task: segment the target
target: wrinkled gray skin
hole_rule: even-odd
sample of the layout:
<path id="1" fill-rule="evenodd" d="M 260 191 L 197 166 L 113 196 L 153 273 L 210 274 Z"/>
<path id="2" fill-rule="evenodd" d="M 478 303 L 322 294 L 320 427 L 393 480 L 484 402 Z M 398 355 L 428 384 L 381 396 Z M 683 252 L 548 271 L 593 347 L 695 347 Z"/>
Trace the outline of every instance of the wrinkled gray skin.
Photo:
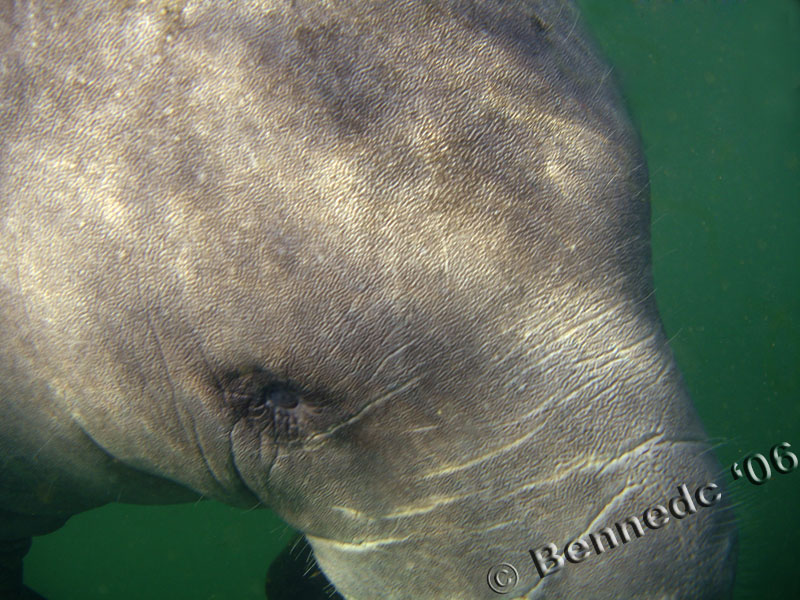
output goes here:
<path id="1" fill-rule="evenodd" d="M 561 1 L 251 2 L 162 2 L 1 3 L 0 128 L 0 537 L 6 545 L 6 587 L 15 569 L 11 542 L 55 529 L 70 515 L 112 501 L 159 503 L 211 498 L 240 507 L 269 506 L 307 535 L 321 568 L 347 599 L 493 599 L 486 571 L 500 561 L 515 564 L 521 577 L 510 598 L 724 598 L 732 585 L 735 539 L 730 510 L 721 503 L 540 580 L 527 550 L 570 541 L 677 496 L 677 486 L 722 482 L 665 338 L 654 301 L 650 267 L 648 183 L 644 160 L 607 65 L 597 58 L 571 5 Z"/>

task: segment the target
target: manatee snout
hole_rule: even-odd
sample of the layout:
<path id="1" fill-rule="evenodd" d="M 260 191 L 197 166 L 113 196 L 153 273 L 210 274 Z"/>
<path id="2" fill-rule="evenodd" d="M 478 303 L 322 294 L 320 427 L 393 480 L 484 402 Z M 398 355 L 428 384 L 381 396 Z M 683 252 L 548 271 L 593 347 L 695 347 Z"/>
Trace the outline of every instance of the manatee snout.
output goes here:
<path id="1" fill-rule="evenodd" d="M 727 499 L 654 529 L 646 526 L 645 511 L 657 505 L 667 506 L 683 483 L 693 491 L 715 482 L 724 496 L 717 465 L 711 457 L 664 339 L 647 314 L 636 316 L 605 306 L 585 307 L 581 314 L 595 313 L 598 320 L 609 319 L 605 327 L 589 319 L 579 326 L 596 330 L 597 340 L 586 334 L 556 351 L 570 358 L 553 364 L 553 349 L 544 348 L 533 357 L 515 359 L 513 371 L 496 367 L 506 343 L 486 350 L 486 366 L 457 373 L 448 389 L 442 389 L 443 372 L 436 370 L 413 387 L 353 418 L 330 436 L 312 444 L 313 452 L 327 452 L 336 457 L 335 482 L 324 479 L 311 462 L 309 481 L 326 481 L 318 495 L 326 500 L 293 519 L 292 507 L 279 506 L 283 514 L 305 532 L 319 566 L 345 598 L 493 598 L 488 575 L 496 565 L 514 565 L 518 578 L 510 591 L 522 598 L 594 598 L 727 597 L 732 582 L 736 543 Z M 579 565 L 567 561 L 559 571 L 541 577 L 530 555 L 553 544 L 563 558 L 567 542 L 600 533 L 607 527 L 617 532 L 617 546 L 591 552 Z M 643 533 L 624 543 L 614 525 L 638 517 Z M 289 455 L 271 471 L 271 481 L 277 484 L 298 470 Z M 421 397 L 438 400 L 436 412 L 421 413 L 410 408 Z M 609 338 L 620 333 L 619 321 L 631 327 L 623 337 Z M 520 353 L 531 353 L 520 341 Z"/>

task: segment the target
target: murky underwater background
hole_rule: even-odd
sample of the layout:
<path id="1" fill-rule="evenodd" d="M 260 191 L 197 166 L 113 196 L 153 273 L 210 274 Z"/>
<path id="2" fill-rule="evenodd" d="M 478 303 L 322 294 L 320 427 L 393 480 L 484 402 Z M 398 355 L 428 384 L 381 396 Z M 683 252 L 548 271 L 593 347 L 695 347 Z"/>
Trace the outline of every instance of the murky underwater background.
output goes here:
<path id="1" fill-rule="evenodd" d="M 653 251 L 658 303 L 675 352 L 709 436 L 721 444 L 716 452 L 725 470 L 719 476 L 738 503 L 741 545 L 735 600 L 800 598 L 796 548 L 800 533 L 800 469 L 756 487 L 743 479 L 732 483 L 728 468 L 752 451 L 766 454 L 774 444 L 787 440 L 800 452 L 800 2 L 794 0 L 650 2 L 629 0 L 580 0 L 587 21 L 613 64 L 643 138 L 651 172 L 653 207 Z M 36 540 L 26 565 L 26 581 L 51 600 L 161 600 L 262 599 L 266 569 L 292 532 L 269 511 L 242 512 L 209 502 L 193 505 L 154 507 L 113 505 L 74 517 L 60 532 Z"/>

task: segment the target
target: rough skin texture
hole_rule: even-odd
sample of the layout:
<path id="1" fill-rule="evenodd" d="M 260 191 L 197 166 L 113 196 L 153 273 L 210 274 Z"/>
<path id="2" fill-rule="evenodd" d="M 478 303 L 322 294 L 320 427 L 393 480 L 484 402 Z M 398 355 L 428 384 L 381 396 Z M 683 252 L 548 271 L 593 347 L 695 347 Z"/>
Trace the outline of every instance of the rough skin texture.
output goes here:
<path id="1" fill-rule="evenodd" d="M 511 598 L 727 598 L 733 579 L 735 534 L 726 500 L 619 547 L 540 579 L 527 549 L 565 543 L 668 500 L 683 482 L 692 490 L 713 480 L 718 472 L 660 326 L 650 275 L 648 186 L 645 162 L 608 68 L 596 55 L 570 3 L 558 1 L 261 2 L 0 2 L 0 555 L 0 592 L 13 596 L 27 537 L 53 530 L 72 514 L 115 500 L 155 503 L 211 498 L 239 506 L 268 505 L 306 534 L 322 570 L 347 600 L 496 598 L 486 583 L 489 566 L 509 561 L 521 575 Z"/>

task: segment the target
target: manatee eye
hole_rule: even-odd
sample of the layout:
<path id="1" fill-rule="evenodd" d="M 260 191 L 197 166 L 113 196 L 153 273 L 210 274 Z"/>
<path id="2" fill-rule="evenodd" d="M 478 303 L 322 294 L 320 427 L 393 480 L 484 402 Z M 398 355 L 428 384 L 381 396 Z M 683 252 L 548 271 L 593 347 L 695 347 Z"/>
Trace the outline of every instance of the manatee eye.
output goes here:
<path id="1" fill-rule="evenodd" d="M 249 426 L 264 432 L 273 437 L 276 441 L 291 442 L 301 438 L 308 425 L 309 420 L 316 417 L 318 404 L 301 388 L 290 381 L 275 376 L 267 371 L 258 368 L 250 370 L 230 373 L 222 382 L 222 395 L 225 402 L 230 409 L 236 421 L 243 421 Z"/>
<path id="2" fill-rule="evenodd" d="M 294 408 L 298 405 L 299 401 L 297 394 L 293 391 L 282 385 L 277 383 L 273 383 L 266 386 L 263 391 L 262 398 L 262 402 L 273 406 L 288 409 Z"/>

